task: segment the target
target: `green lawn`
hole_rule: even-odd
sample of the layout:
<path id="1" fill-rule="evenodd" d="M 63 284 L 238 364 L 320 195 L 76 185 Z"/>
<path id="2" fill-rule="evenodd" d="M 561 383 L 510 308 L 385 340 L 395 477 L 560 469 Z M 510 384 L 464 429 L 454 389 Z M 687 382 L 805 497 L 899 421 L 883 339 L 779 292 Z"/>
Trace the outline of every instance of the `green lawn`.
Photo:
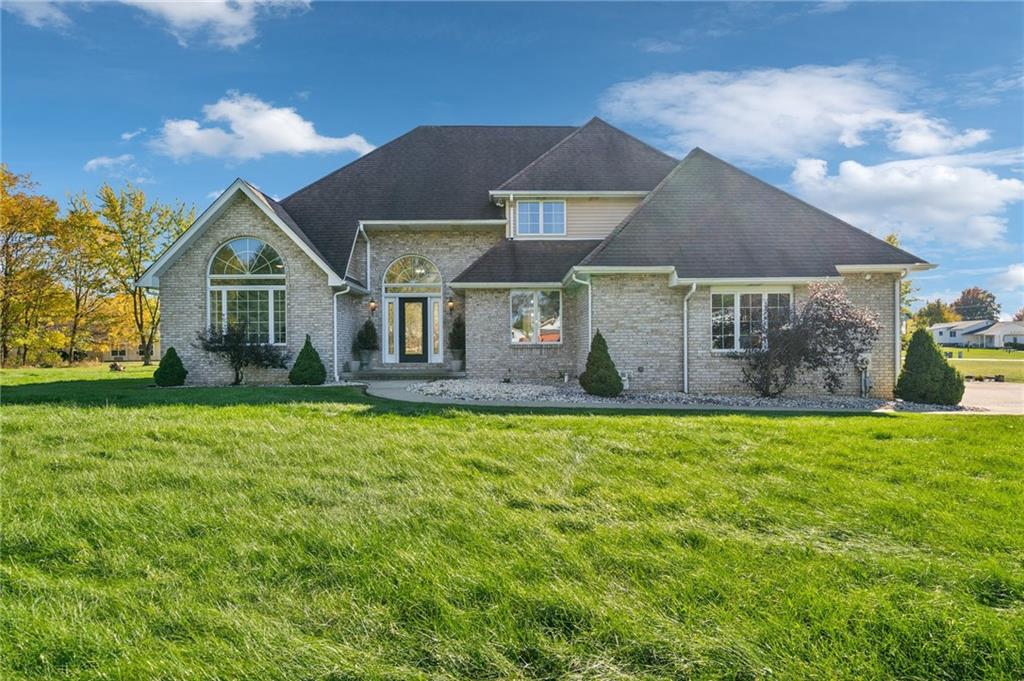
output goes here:
<path id="1" fill-rule="evenodd" d="M 0 678 L 179 679 L 340 679 L 1020 678 L 1024 665 L 1024 421 L 1021 417 L 892 415 L 602 414 L 421 408 L 368 399 L 352 388 L 148 388 L 148 369 L 134 368 L 125 377 L 94 370 L 3 371 L 0 581 Z"/>
<path id="2" fill-rule="evenodd" d="M 953 358 L 958 358 L 959 353 L 963 353 L 963 359 L 993 359 L 1024 362 L 1024 351 L 995 348 L 967 348 L 945 347 L 940 347 L 941 352 L 953 352 Z"/>
<path id="3" fill-rule="evenodd" d="M 946 360 L 963 375 L 982 376 L 988 376 L 1003 375 L 1008 382 L 1024 382 L 1024 351 L 989 348 L 972 348 L 962 349 L 951 347 L 940 347 L 944 357 L 946 352 L 952 352 L 954 357 Z M 959 353 L 963 353 L 963 359 L 959 358 Z"/>

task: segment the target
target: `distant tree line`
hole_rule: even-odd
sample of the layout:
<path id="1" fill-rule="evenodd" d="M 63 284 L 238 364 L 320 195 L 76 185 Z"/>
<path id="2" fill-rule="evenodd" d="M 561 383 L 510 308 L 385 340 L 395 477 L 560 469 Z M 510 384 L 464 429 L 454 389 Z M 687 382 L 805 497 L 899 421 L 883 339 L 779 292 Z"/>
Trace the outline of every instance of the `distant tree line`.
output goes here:
<path id="1" fill-rule="evenodd" d="M 148 201 L 142 190 L 129 184 L 117 190 L 104 182 L 93 202 L 84 192 L 69 196 L 63 214 L 55 200 L 35 192 L 36 187 L 29 175 L 17 174 L 0 164 L 0 363 L 5 366 L 75 362 L 91 351 L 126 342 L 136 343 L 142 348 L 145 362 L 149 364 L 159 322 L 159 297 L 134 285 L 135 281 L 170 241 L 188 228 L 194 218 L 194 209 Z"/>

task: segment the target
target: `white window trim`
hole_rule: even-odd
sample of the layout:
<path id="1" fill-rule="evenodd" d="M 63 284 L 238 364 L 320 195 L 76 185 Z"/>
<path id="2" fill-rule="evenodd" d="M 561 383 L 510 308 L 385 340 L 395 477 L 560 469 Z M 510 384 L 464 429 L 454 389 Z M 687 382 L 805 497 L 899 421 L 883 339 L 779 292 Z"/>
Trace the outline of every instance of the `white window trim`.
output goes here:
<path id="1" fill-rule="evenodd" d="M 518 288 L 509 290 L 508 306 L 509 320 L 508 335 L 509 343 L 513 348 L 532 347 L 554 347 L 561 346 L 564 341 L 564 298 L 562 289 L 534 288 Z M 543 292 L 549 293 L 557 292 L 559 296 L 559 319 L 561 325 L 559 329 L 559 342 L 541 342 L 539 338 L 540 326 L 538 325 L 536 331 L 536 340 L 529 342 L 515 342 L 512 335 L 512 320 L 513 316 L 512 299 L 514 294 L 533 293 L 534 309 L 538 311 L 539 320 L 539 303 L 537 294 Z"/>
<path id="2" fill-rule="evenodd" d="M 562 200 L 547 200 L 530 198 L 516 199 L 514 212 L 515 220 L 515 236 L 525 238 L 538 238 L 563 237 L 567 234 L 568 213 L 566 201 Z M 536 233 L 521 233 L 519 227 L 520 207 L 526 203 L 535 203 L 539 205 L 539 218 L 538 227 L 539 231 Z M 558 232 L 544 232 L 544 204 L 561 204 L 563 216 L 562 231 Z"/>
<path id="3" fill-rule="evenodd" d="M 285 274 L 251 275 L 230 274 L 218 275 L 210 274 L 210 270 L 217 255 L 224 246 L 238 239 L 246 238 L 253 239 L 269 244 L 264 238 L 248 235 L 239 235 L 226 240 L 216 247 L 208 259 L 206 270 L 207 275 L 205 315 L 207 329 L 211 328 L 213 324 L 210 313 L 210 304 L 214 293 L 219 294 L 223 334 L 227 327 L 227 290 L 268 291 L 268 344 L 283 347 L 287 345 L 288 335 L 288 312 L 286 279 L 288 269 L 285 263 Z M 285 341 L 275 343 L 275 318 L 274 303 L 275 291 L 285 291 Z M 281 285 L 219 285 L 214 282 L 220 280 L 248 279 L 277 280 L 281 281 Z M 271 244 L 283 264 L 285 259 L 280 256 L 280 252 Z"/>
<path id="4" fill-rule="evenodd" d="M 740 295 L 745 294 L 762 294 L 762 319 L 766 319 L 767 311 L 767 294 L 788 294 L 790 298 L 790 305 L 791 311 L 796 302 L 792 287 L 780 286 L 766 286 L 726 287 L 716 286 L 710 287 L 708 300 L 712 318 L 710 332 L 711 344 L 711 353 L 725 355 L 743 351 L 748 348 L 740 348 Z M 713 294 L 733 295 L 733 348 L 714 348 Z"/>

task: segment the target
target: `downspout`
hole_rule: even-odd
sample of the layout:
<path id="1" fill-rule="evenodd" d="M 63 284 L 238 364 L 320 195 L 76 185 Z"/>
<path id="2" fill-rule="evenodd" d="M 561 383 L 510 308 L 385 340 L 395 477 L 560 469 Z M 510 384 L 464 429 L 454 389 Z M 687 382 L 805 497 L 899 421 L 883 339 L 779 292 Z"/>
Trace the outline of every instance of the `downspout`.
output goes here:
<path id="1" fill-rule="evenodd" d="M 683 301 L 683 393 L 689 394 L 688 379 L 688 302 L 690 298 L 695 292 L 697 287 L 697 283 L 693 282 Z"/>
<path id="2" fill-rule="evenodd" d="M 575 270 L 572 274 L 572 282 L 586 286 L 588 291 L 587 298 L 587 331 L 588 347 L 593 338 L 592 329 L 592 293 L 591 282 L 588 280 L 582 280 L 578 278 Z"/>
<path id="3" fill-rule="evenodd" d="M 907 270 L 902 270 L 894 280 L 894 374 L 893 378 L 894 384 L 898 381 L 901 368 L 901 287 L 901 280 L 907 274 Z"/>
<path id="4" fill-rule="evenodd" d="M 338 383 L 340 378 L 338 368 L 338 348 L 337 343 L 338 321 L 338 315 L 337 306 L 339 297 L 346 294 L 350 291 L 351 287 L 346 285 L 344 289 L 335 292 L 332 299 L 333 303 L 332 307 L 333 317 L 333 330 L 332 337 L 333 341 L 332 345 L 333 353 L 333 366 L 334 382 Z"/>
<path id="5" fill-rule="evenodd" d="M 365 241 L 366 246 L 365 261 L 365 276 L 366 280 L 364 283 L 366 287 L 370 288 L 371 277 L 370 266 L 371 260 L 370 245 L 370 241 L 366 232 L 361 222 L 358 230 L 358 234 L 361 234 Z"/>

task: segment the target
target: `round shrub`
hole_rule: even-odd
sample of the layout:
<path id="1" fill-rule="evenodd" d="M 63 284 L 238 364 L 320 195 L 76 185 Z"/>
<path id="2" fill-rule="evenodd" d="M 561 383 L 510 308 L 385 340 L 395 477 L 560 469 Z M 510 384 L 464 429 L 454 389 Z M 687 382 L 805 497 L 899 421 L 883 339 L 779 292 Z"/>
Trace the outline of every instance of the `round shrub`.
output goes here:
<path id="1" fill-rule="evenodd" d="M 964 384 L 962 376 L 946 362 L 931 335 L 926 329 L 921 328 L 915 331 L 909 344 L 904 365 L 895 389 L 896 396 L 907 401 L 931 404 L 954 405 L 959 404 L 964 392 Z"/>
<path id="2" fill-rule="evenodd" d="M 319 385 L 324 383 L 326 379 L 326 371 L 323 363 L 318 353 L 311 343 L 310 337 L 307 333 L 305 341 L 289 374 L 290 383 L 296 385 Z"/>
<path id="3" fill-rule="evenodd" d="M 623 383 L 609 353 L 606 341 L 598 330 L 594 336 L 584 372 L 580 375 L 579 380 L 581 387 L 589 394 L 606 397 L 615 397 L 621 394 L 623 389 Z"/>
<path id="4" fill-rule="evenodd" d="M 158 367 L 154 373 L 154 380 L 157 386 L 179 386 L 184 384 L 188 372 L 184 367 L 174 347 L 173 346 L 168 348 L 160 362 Z"/>

